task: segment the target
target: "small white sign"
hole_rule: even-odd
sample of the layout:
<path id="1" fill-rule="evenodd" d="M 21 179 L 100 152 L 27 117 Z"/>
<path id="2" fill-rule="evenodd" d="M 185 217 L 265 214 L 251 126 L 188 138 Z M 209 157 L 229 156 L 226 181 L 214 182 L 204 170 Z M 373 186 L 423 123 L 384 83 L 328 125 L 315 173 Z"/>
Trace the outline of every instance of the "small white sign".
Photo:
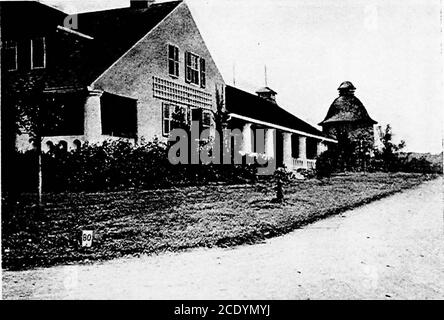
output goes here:
<path id="1" fill-rule="evenodd" d="M 92 245 L 93 235 L 93 231 L 87 230 L 83 230 L 82 233 L 82 247 L 86 247 L 90 248 Z"/>

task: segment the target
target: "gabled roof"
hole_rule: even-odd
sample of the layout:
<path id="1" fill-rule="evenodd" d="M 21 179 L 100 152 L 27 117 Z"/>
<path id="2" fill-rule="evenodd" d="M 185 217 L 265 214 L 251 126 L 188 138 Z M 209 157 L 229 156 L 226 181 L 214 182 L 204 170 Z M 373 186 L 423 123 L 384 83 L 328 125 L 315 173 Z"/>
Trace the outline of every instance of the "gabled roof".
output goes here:
<path id="1" fill-rule="evenodd" d="M 93 38 L 76 53 L 76 65 L 66 70 L 60 70 L 53 83 L 48 83 L 48 86 L 57 86 L 59 82 L 65 85 L 89 85 L 95 80 L 148 33 L 152 30 L 174 10 L 183 1 L 173 1 L 171 2 L 157 3 L 153 4 L 148 8 L 141 9 L 131 8 L 123 8 L 84 13 L 78 14 L 78 27 L 77 31 L 85 35 Z"/>
<path id="2" fill-rule="evenodd" d="M 33 36 L 36 31 L 38 32 L 42 30 L 52 30 L 55 24 L 62 23 L 67 14 L 53 7 L 34 1 L 0 1 L 1 25 L 0 31 L 3 39 L 14 40 L 25 39 Z"/>
<path id="3" fill-rule="evenodd" d="M 283 127 L 303 132 L 312 135 L 328 138 L 325 134 L 311 125 L 295 116 L 291 113 L 281 108 L 277 104 L 252 94 L 246 92 L 234 87 L 227 85 L 226 90 L 226 107 L 228 112 L 242 116 Z"/>

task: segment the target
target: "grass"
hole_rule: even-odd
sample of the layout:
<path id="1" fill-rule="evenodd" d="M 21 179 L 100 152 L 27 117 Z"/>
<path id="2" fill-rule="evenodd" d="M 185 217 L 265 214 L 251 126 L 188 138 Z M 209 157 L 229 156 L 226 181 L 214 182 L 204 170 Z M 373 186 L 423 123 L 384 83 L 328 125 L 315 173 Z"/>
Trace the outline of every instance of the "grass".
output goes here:
<path id="1" fill-rule="evenodd" d="M 33 195 L 24 196 L 14 210 L 6 212 L 4 207 L 2 226 L 2 243 L 3 269 L 18 270 L 61 264 L 105 260 L 130 255 L 152 254 L 167 251 L 177 251 L 198 247 L 225 247 L 242 244 L 253 244 L 274 236 L 281 235 L 321 218 L 338 213 L 415 186 L 434 177 L 416 174 L 389 174 L 377 173 L 365 175 L 358 174 L 340 175 L 324 181 L 314 180 L 295 182 L 285 187 L 286 201 L 282 204 L 274 204 L 270 202 L 274 195 L 273 186 L 269 183 L 233 186 L 215 185 L 151 191 L 134 191 L 110 193 L 45 195 L 45 204 L 40 212 L 33 204 Z M 95 230 L 93 248 L 81 248 L 81 230 Z"/>

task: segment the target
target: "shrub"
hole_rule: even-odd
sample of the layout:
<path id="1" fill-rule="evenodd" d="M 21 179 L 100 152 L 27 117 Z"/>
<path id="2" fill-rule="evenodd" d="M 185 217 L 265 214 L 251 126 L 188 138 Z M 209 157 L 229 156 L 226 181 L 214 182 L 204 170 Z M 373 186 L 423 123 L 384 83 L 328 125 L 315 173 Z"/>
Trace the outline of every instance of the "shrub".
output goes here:
<path id="1" fill-rule="evenodd" d="M 337 156 L 336 152 L 331 150 L 327 150 L 317 157 L 316 168 L 316 176 L 319 178 L 329 178 L 334 171 L 336 171 L 337 160 Z"/>
<path id="2" fill-rule="evenodd" d="M 113 191 L 136 188 L 141 189 L 164 188 L 185 185 L 201 185 L 211 182 L 240 183 L 255 181 L 258 164 L 246 165 L 171 165 L 168 159 L 168 145 L 156 140 L 148 143 L 143 142 L 135 146 L 128 142 L 122 140 L 95 145 L 87 144 L 83 145 L 79 150 L 67 151 L 57 148 L 43 155 L 43 187 L 45 192 L 66 192 L 70 191 L 79 192 Z M 37 184 L 37 155 L 35 151 L 30 151 L 23 153 L 17 153 L 17 161 L 20 169 L 19 174 L 20 192 L 35 192 Z"/>
<path id="3" fill-rule="evenodd" d="M 283 186 L 287 184 L 290 181 L 291 177 L 291 173 L 284 167 L 280 167 L 275 171 L 274 176 L 275 184 L 276 198 L 271 201 L 279 203 L 284 201 L 284 193 Z"/>
<path id="4" fill-rule="evenodd" d="M 400 170 L 404 172 L 412 173 L 416 173 L 431 174 L 431 173 L 442 174 L 443 172 L 442 164 L 434 163 L 428 161 L 425 157 L 417 158 L 409 158 L 407 157 L 401 161 L 400 166 Z"/>

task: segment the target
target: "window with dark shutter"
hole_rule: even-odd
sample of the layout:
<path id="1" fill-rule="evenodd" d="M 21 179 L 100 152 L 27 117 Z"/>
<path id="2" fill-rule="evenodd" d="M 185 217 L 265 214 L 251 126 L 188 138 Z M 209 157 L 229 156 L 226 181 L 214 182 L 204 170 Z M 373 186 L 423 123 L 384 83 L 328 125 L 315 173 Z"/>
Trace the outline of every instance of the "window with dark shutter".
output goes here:
<path id="1" fill-rule="evenodd" d="M 6 70 L 10 71 L 14 71 L 18 69 L 17 54 L 17 42 L 15 41 L 6 41 L 5 44 L 3 56 L 3 61 L 2 61 L 6 67 Z"/>
<path id="2" fill-rule="evenodd" d="M 185 52 L 185 75 L 186 75 L 185 79 L 187 83 L 191 83 L 191 54 L 189 52 Z"/>
<path id="3" fill-rule="evenodd" d="M 196 55 L 189 52 L 185 52 L 186 68 L 186 82 L 194 84 L 199 85 L 199 57 Z"/>
<path id="4" fill-rule="evenodd" d="M 31 39 L 31 69 L 41 69 L 46 67 L 46 42 L 44 37 L 40 37 L 40 38 Z"/>
<path id="5" fill-rule="evenodd" d="M 168 48 L 168 65 L 169 75 L 173 76 L 174 77 L 179 77 L 179 64 L 180 66 L 179 57 L 179 48 L 173 45 L 169 45 Z"/>
<path id="6" fill-rule="evenodd" d="M 198 122 L 198 126 L 199 132 L 201 132 L 202 116 L 202 109 L 198 108 L 192 108 L 191 111 L 191 121 L 194 122 Z"/>
<path id="7" fill-rule="evenodd" d="M 201 58 L 200 61 L 200 84 L 202 88 L 205 88 L 206 86 L 206 64 L 205 59 Z"/>

